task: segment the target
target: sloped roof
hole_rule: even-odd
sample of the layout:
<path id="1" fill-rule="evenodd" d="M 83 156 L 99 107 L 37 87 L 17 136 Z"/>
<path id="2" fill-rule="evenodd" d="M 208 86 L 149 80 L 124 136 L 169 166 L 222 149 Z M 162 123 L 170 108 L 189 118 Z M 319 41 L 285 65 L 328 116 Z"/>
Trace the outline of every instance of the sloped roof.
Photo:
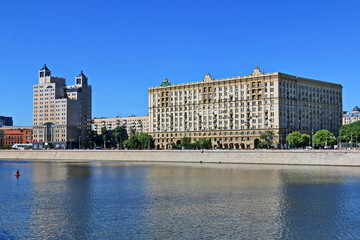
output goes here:
<path id="1" fill-rule="evenodd" d="M 83 72 L 82 69 L 80 73 L 77 77 L 82 77 L 86 78 L 86 77 Z"/>
<path id="2" fill-rule="evenodd" d="M 50 71 L 47 67 L 45 63 L 43 67 L 44 68 L 39 69 L 42 70 Z"/>
<path id="3" fill-rule="evenodd" d="M 171 84 L 166 77 L 161 84 L 160 86 L 167 86 L 171 85 Z"/>

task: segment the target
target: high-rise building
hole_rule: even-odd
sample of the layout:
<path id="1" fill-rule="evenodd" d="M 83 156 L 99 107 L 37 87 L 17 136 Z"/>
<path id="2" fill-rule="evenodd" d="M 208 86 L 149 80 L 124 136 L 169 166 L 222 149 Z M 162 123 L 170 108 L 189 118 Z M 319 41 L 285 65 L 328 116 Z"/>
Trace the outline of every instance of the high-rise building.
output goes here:
<path id="1" fill-rule="evenodd" d="M 13 126 L 13 121 L 12 117 L 10 117 L 0 116 L 0 127 L 5 126 Z"/>
<path id="2" fill-rule="evenodd" d="M 45 64 L 39 71 L 38 79 L 39 83 L 33 86 L 33 149 L 41 149 L 45 147 L 64 148 L 75 147 L 82 147 L 84 143 L 88 140 L 91 126 L 92 87 L 88 83 L 88 79 L 82 71 L 76 76 L 74 85 L 66 85 L 66 79 L 61 77 L 51 76 L 51 72 Z"/>
<path id="3" fill-rule="evenodd" d="M 349 124 L 355 122 L 360 121 L 360 109 L 357 105 L 352 111 L 351 113 L 346 111 L 343 114 L 343 125 Z"/>
<path id="4" fill-rule="evenodd" d="M 166 79 L 157 87 L 148 88 L 149 104 L 149 115 L 150 133 L 154 138 L 156 147 L 161 149 L 170 148 L 172 144 L 180 143 L 181 137 L 189 137 L 194 141 L 201 138 L 211 139 L 213 145 L 219 148 L 240 149 L 255 148 L 259 143 L 261 134 L 270 129 L 274 134 L 275 147 L 286 147 L 286 135 L 294 131 L 311 134 L 318 130 L 325 129 L 335 133 L 340 129 L 342 118 L 342 86 L 338 84 L 299 77 L 278 72 L 270 73 L 263 73 L 257 66 L 250 75 L 221 79 L 214 79 L 208 73 L 201 81 L 174 85 Z"/>

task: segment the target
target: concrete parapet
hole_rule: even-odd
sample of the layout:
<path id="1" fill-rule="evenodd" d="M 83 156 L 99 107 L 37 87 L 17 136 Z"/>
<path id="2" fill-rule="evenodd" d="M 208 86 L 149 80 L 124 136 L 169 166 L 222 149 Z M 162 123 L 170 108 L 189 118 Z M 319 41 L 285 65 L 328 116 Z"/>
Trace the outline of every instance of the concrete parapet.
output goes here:
<path id="1" fill-rule="evenodd" d="M 297 150 L 293 151 L 289 150 L 285 151 L 276 150 L 242 151 L 235 151 L 231 150 L 227 151 L 202 150 L 171 150 L 167 151 L 149 150 L 0 150 L 0 160 L 20 160 L 43 161 L 69 161 L 73 162 L 96 161 L 104 161 L 159 162 L 217 163 L 238 164 L 268 164 L 291 165 L 317 165 L 340 166 L 360 166 L 360 151 L 345 151 L 317 150 L 313 151 Z"/>

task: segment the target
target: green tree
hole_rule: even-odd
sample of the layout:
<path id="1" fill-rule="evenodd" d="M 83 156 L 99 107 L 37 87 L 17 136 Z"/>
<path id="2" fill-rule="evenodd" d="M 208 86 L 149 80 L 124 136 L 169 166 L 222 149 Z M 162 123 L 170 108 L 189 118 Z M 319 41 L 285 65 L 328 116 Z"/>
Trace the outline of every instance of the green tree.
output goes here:
<path id="1" fill-rule="evenodd" d="M 196 146 L 195 144 L 195 147 L 198 149 L 211 149 L 212 147 L 211 141 L 210 139 L 202 138 L 195 141 Z"/>
<path id="2" fill-rule="evenodd" d="M 192 148 L 191 143 L 191 138 L 189 137 L 184 137 L 181 139 L 181 143 L 182 147 L 183 147 L 187 149 L 191 149 Z"/>
<path id="3" fill-rule="evenodd" d="M 274 132 L 270 130 L 268 130 L 265 132 L 260 134 L 260 138 L 262 141 L 264 145 L 266 145 L 268 149 L 269 149 L 273 142 L 274 136 Z"/>
<path id="4" fill-rule="evenodd" d="M 117 126 L 113 131 L 113 136 L 115 139 L 117 143 L 117 146 L 120 148 L 122 148 L 123 142 L 124 141 L 128 139 L 128 135 L 125 127 L 123 126 Z"/>
<path id="5" fill-rule="evenodd" d="M 102 144 L 102 136 L 97 134 L 95 131 L 91 130 L 89 134 L 90 137 L 89 138 L 88 142 L 84 144 L 86 146 L 84 147 L 95 148 L 97 146 L 103 145 Z"/>
<path id="6" fill-rule="evenodd" d="M 306 134 L 302 134 L 301 136 L 301 140 L 302 146 L 306 146 L 311 145 L 310 140 L 310 135 Z"/>
<path id="7" fill-rule="evenodd" d="M 358 121 L 353 123 L 345 125 L 342 125 L 339 132 L 339 139 L 343 142 L 351 143 L 356 142 L 360 142 L 360 121 Z"/>
<path id="8" fill-rule="evenodd" d="M 108 139 L 108 129 L 107 131 L 106 127 L 102 127 L 101 130 L 101 134 L 104 146 L 105 149 L 106 147 L 106 142 Z"/>
<path id="9" fill-rule="evenodd" d="M 126 144 L 124 141 L 124 146 L 127 148 L 132 149 L 136 149 L 140 148 L 138 147 L 139 145 L 138 140 L 136 136 L 137 135 L 132 135 L 134 136 L 130 136 L 130 137 L 126 142 Z"/>
<path id="10" fill-rule="evenodd" d="M 136 135 L 136 136 L 138 140 L 139 141 L 137 141 L 139 145 L 138 147 L 142 149 L 146 149 L 145 148 L 149 149 L 154 147 L 154 142 L 152 138 L 149 134 L 145 133 L 140 133 Z"/>
<path id="11" fill-rule="evenodd" d="M 128 139 L 123 141 L 123 146 L 126 148 L 131 148 L 130 145 L 131 147 L 130 140 Z"/>
<path id="12" fill-rule="evenodd" d="M 286 137 L 287 142 L 293 147 L 302 147 L 308 145 L 309 143 L 310 136 L 307 134 L 301 134 L 300 132 L 296 131 L 291 133 Z"/>
<path id="13" fill-rule="evenodd" d="M 130 138 L 129 139 L 124 141 L 123 144 L 126 148 L 133 149 L 146 149 L 144 148 L 153 149 L 154 147 L 154 141 L 153 139 L 149 134 L 145 133 L 135 133 L 134 135 L 130 136 Z"/>
<path id="14" fill-rule="evenodd" d="M 328 145 L 326 146 L 330 146 L 336 144 L 337 141 L 335 137 L 332 133 L 327 130 L 319 130 L 314 134 L 313 139 L 316 146 L 320 146 L 322 147 Z"/>
<path id="15" fill-rule="evenodd" d="M 289 144 L 293 147 L 300 147 L 302 144 L 301 133 L 297 131 L 293 132 L 287 135 L 286 139 Z"/>

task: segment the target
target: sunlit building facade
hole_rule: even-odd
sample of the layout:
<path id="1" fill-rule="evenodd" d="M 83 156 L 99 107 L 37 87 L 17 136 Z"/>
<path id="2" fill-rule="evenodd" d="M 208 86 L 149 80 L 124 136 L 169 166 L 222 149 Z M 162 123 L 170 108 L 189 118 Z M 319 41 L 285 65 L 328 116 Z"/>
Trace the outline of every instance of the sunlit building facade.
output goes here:
<path id="1" fill-rule="evenodd" d="M 351 113 L 349 112 L 344 112 L 343 115 L 343 125 L 349 124 L 355 122 L 360 121 L 360 109 L 357 105 L 352 111 Z"/>
<path id="2" fill-rule="evenodd" d="M 39 83 L 33 86 L 33 149 L 41 149 L 45 147 L 63 148 L 74 147 L 80 147 L 88 140 L 91 128 L 92 87 L 88 84 L 88 79 L 82 71 L 79 75 L 75 77 L 75 85 L 66 85 L 66 79 L 61 77 L 51 76 L 51 72 L 45 64 L 39 71 L 38 79 Z"/>
<path id="3" fill-rule="evenodd" d="M 180 143 L 181 137 L 189 137 L 194 141 L 201 138 L 211 139 L 213 146 L 218 148 L 241 149 L 251 149 L 256 147 L 260 140 L 260 134 L 269 130 L 274 133 L 274 147 L 286 147 L 286 134 L 295 131 L 311 134 L 320 129 L 327 129 L 335 133 L 339 130 L 342 120 L 342 86 L 338 84 L 299 77 L 278 72 L 270 73 L 264 73 L 257 66 L 248 76 L 244 76 L 221 79 L 214 79 L 208 73 L 201 81 L 181 84 L 171 84 L 166 78 L 159 87 L 152 87 L 148 89 L 149 105 L 149 132 L 154 138 L 156 147 L 160 149 L 170 149 L 172 144 Z"/>
<path id="4" fill-rule="evenodd" d="M 149 117 L 147 116 L 128 116 L 130 117 L 126 117 L 104 118 L 106 117 L 100 118 L 93 118 L 93 125 L 92 129 L 99 135 L 101 134 L 101 129 L 105 126 L 106 130 L 111 131 L 117 127 L 120 126 L 124 126 L 126 129 L 128 134 L 130 135 L 131 131 L 134 130 L 139 133 L 143 132 L 148 134 L 149 130 Z"/>
<path id="5" fill-rule="evenodd" d="M 32 138 L 33 132 L 32 127 L 1 127 L 0 130 L 0 147 L 11 147 L 15 144 L 31 144 L 33 140 Z"/>

